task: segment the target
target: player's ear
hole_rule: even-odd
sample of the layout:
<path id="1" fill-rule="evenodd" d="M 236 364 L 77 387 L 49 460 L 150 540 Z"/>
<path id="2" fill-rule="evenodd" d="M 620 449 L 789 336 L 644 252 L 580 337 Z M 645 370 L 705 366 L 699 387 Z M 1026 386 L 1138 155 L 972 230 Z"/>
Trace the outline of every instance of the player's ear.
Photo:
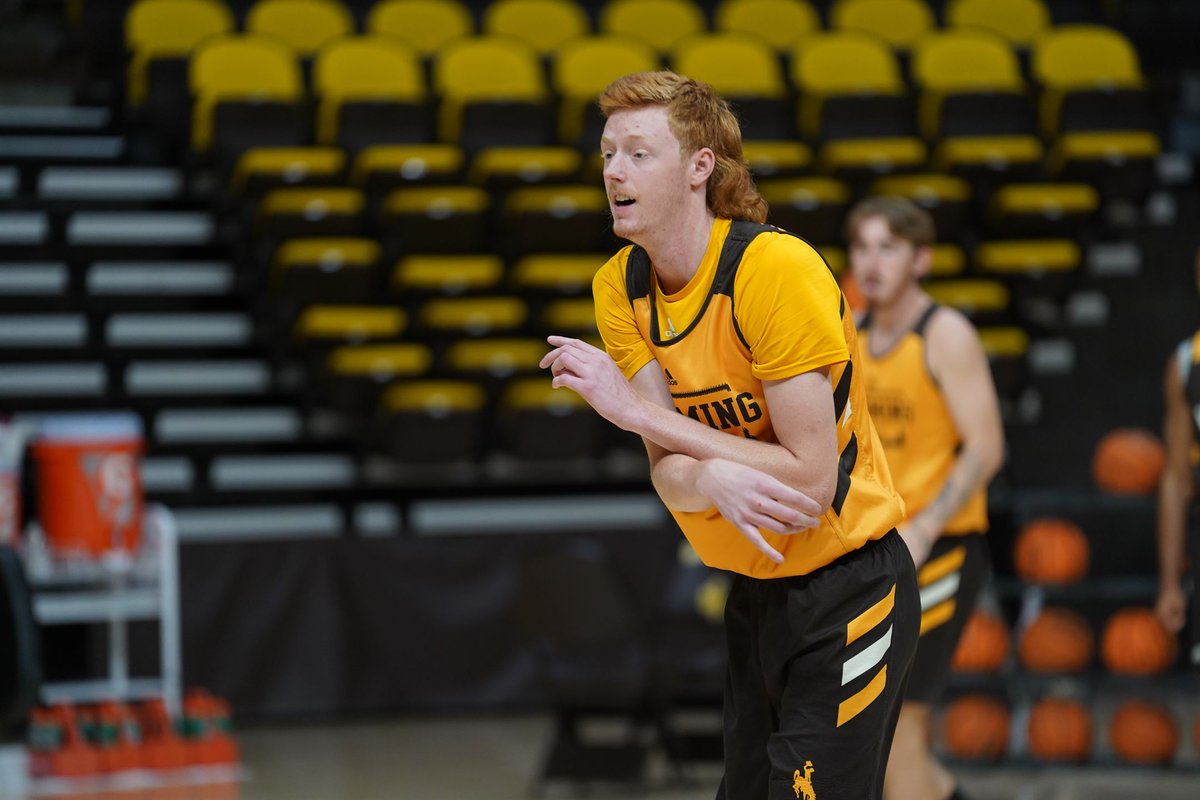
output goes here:
<path id="1" fill-rule="evenodd" d="M 710 178 L 715 167 L 715 153 L 709 148 L 705 147 L 699 149 L 693 154 L 690 165 L 690 181 L 693 187 L 698 187 L 703 184 Z"/>

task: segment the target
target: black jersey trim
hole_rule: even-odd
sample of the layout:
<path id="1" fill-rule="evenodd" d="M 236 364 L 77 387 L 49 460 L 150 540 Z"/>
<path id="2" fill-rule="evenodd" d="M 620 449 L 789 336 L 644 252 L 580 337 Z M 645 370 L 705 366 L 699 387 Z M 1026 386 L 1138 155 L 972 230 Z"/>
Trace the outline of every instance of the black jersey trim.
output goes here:
<path id="1" fill-rule="evenodd" d="M 852 433 L 850 439 L 839 457 L 837 486 L 831 508 L 839 518 L 852 482 L 852 473 L 857 461 L 858 448 L 856 434 Z"/>

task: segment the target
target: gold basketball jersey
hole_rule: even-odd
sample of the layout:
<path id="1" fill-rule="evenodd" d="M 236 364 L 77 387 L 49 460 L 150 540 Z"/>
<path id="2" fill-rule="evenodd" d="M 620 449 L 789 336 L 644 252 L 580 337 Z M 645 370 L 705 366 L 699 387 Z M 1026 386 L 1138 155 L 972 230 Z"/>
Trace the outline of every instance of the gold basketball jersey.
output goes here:
<path id="1" fill-rule="evenodd" d="M 928 371 L 925 329 L 937 307 L 936 303 L 930 307 L 913 328 L 887 352 L 877 356 L 872 353 L 870 317 L 865 318 L 861 329 L 861 355 L 871 416 L 878 432 L 898 491 L 904 499 L 909 516 L 914 516 L 934 500 L 954 467 L 961 439 L 941 391 Z M 980 488 L 947 523 L 942 534 L 960 534 L 985 531 L 988 525 L 985 488 Z"/>
<path id="2" fill-rule="evenodd" d="M 839 456 L 836 495 L 817 528 L 789 536 L 762 531 L 764 538 L 785 557 L 780 565 L 769 560 L 714 508 L 704 512 L 671 512 L 704 563 L 760 579 L 806 574 L 887 533 L 903 518 L 903 504 L 896 492 L 867 410 L 865 387 L 856 367 L 858 356 L 855 327 L 836 282 L 820 255 L 801 239 L 772 226 L 717 219 L 703 263 L 689 285 L 672 299 L 661 295 L 647 253 L 636 246 L 624 248 L 600 270 L 594 283 L 597 319 L 609 353 L 629 378 L 654 359 L 662 370 L 678 412 L 730 435 L 777 442 L 763 390 L 763 380 L 781 379 L 829 366 L 833 392 L 830 407 L 837 430 Z M 695 308 L 667 324 L 663 309 L 669 305 L 677 309 Z"/>

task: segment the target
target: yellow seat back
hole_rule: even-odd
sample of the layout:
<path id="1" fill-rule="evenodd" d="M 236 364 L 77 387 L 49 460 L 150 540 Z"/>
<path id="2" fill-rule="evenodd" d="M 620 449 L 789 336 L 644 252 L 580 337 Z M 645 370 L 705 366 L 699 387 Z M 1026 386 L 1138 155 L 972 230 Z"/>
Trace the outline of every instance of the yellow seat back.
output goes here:
<path id="1" fill-rule="evenodd" d="M 793 83 L 803 91 L 823 96 L 866 93 L 893 94 L 901 92 L 903 85 L 895 56 L 880 39 L 863 33 L 853 32 L 832 32 L 810 36 L 794 53 L 792 61 Z"/>
<path id="2" fill-rule="evenodd" d="M 190 89 L 197 99 L 193 122 L 193 148 L 206 151 L 212 140 L 212 112 L 217 103 L 224 101 L 246 101 L 265 100 L 296 102 L 303 96 L 303 86 L 299 66 L 292 51 L 287 45 L 272 37 L 251 35 L 237 36 L 230 35 L 209 38 L 197 48 L 190 62 L 189 73 Z"/>
<path id="3" fill-rule="evenodd" d="M 355 28 L 353 17 L 343 5 L 335 0 L 259 0 L 248 13 L 245 26 L 246 32 L 274 36 L 285 42 L 301 56 L 310 56 L 331 40 L 354 33 Z"/>
<path id="4" fill-rule="evenodd" d="M 717 31 L 751 34 L 760 37 L 778 51 L 787 51 L 805 37 L 821 28 L 820 17 L 814 8 L 805 0 L 724 0 L 716 7 L 714 25 Z"/>
<path id="5" fill-rule="evenodd" d="M 187 56 L 207 37 L 231 32 L 234 28 L 234 20 L 228 8 L 218 0 L 139 0 L 130 8 L 125 21 L 125 36 L 126 48 L 131 54 L 128 76 L 128 92 L 130 104 L 141 106 L 146 100 L 148 62 L 154 58 Z"/>
<path id="6" fill-rule="evenodd" d="M 1036 79 L 1049 88 L 1068 90 L 1101 87 L 1137 87 L 1142 85 L 1142 76 L 1136 52 L 1130 42 L 1117 31 L 1099 25 L 1069 25 L 1053 29 L 1035 42 L 1032 57 L 1031 68 Z"/>
<path id="7" fill-rule="evenodd" d="M 1027 48 L 1044 32 L 1051 27 L 1051 18 L 1048 10 L 1042 0 L 953 0 L 946 10 L 947 25 L 951 27 L 968 27 L 984 29 L 999 35 L 1015 46 Z"/>
<path id="8" fill-rule="evenodd" d="M 483 33 L 487 35 L 508 36 L 522 40 L 542 55 L 553 53 L 564 43 L 572 39 L 586 35 L 591 31 L 588 18 L 579 4 L 570 0 L 497 0 L 488 6 L 483 19 Z"/>
<path id="9" fill-rule="evenodd" d="M 979 91 L 1019 91 L 1022 87 L 1020 68 L 1016 55 L 1002 38 L 983 30 L 963 30 L 931 34 L 918 42 L 913 50 L 912 73 L 915 81 L 923 90 L 943 93 Z"/>
<path id="10" fill-rule="evenodd" d="M 917 40 L 936 27 L 932 12 L 923 0 L 839 0 L 830 11 L 831 28 L 842 30 L 858 31 L 876 36 L 895 48 L 904 49 L 910 48 Z"/>
<path id="11" fill-rule="evenodd" d="M 600 32 L 631 37 L 644 41 L 661 53 L 666 53 L 680 40 L 703 32 L 707 26 L 702 10 L 689 0 L 610 0 L 601 11 L 599 21 Z"/>
<path id="12" fill-rule="evenodd" d="M 368 33 L 398 39 L 417 49 L 425 57 L 435 53 L 444 45 L 452 40 L 471 35 L 474 31 L 474 24 L 469 10 L 458 0 L 383 0 L 374 5 L 367 19 L 365 28 Z"/>
<path id="13" fill-rule="evenodd" d="M 671 64 L 676 72 L 709 83 L 719 94 L 736 97 L 779 98 L 787 93 L 778 58 L 768 45 L 760 39 L 746 34 L 727 33 L 694 37 L 677 44 Z"/>

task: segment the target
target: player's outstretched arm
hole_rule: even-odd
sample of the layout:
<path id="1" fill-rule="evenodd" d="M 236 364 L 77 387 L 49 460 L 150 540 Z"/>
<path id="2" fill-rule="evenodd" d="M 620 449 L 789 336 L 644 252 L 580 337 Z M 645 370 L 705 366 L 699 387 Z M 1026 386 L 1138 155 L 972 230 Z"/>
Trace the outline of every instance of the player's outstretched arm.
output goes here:
<path id="1" fill-rule="evenodd" d="M 929 551 L 946 524 L 980 488 L 986 486 L 1002 465 L 1004 456 L 1004 437 L 995 388 L 988 363 L 977 333 L 971 323 L 956 310 L 944 308 L 937 311 L 927 328 L 929 367 L 942 392 L 962 442 L 954 467 L 934 500 L 899 529 L 918 566 L 927 558 Z"/>
<path id="2" fill-rule="evenodd" d="M 1165 410 L 1163 434 L 1166 453 L 1166 466 L 1159 487 L 1157 530 L 1159 573 L 1159 590 L 1155 610 L 1160 621 L 1169 632 L 1176 633 L 1183 628 L 1186 617 L 1186 602 L 1181 586 L 1187 508 L 1194 490 L 1188 456 L 1195 439 L 1176 357 L 1168 360 L 1164 382 Z"/>

